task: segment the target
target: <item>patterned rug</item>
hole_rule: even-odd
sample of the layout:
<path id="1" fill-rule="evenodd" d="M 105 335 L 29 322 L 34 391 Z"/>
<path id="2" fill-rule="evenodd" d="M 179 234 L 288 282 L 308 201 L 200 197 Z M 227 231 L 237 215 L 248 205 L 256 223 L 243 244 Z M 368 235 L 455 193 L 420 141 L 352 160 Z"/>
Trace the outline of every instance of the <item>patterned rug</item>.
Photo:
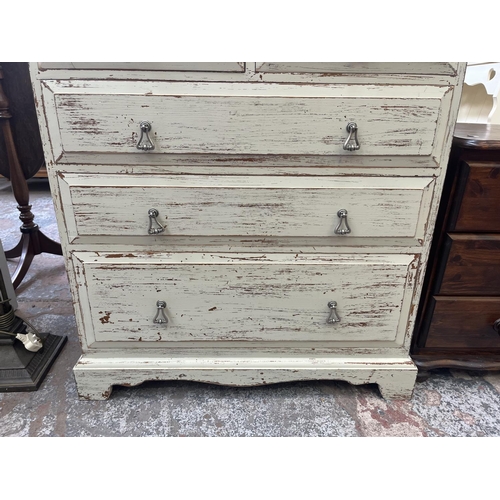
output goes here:
<path id="1" fill-rule="evenodd" d="M 248 388 L 236 388 L 185 382 L 149 382 L 137 387 L 115 387 L 109 401 L 78 401 L 72 368 L 81 354 L 76 331 L 72 304 L 62 256 L 38 255 L 18 291 L 19 315 L 27 318 L 41 331 L 68 336 L 68 342 L 54 364 L 39 390 L 34 392 L 0 394 L 0 436 L 347 436 L 500 436 L 500 373 L 483 374 L 456 370 L 437 370 L 425 381 L 417 383 L 411 400 L 388 402 L 382 399 L 376 385 L 354 386 L 344 382 L 300 382 Z M 31 200 L 37 223 L 47 236 L 59 240 L 48 184 L 43 180 L 32 180 L 30 184 Z M 5 249 L 11 248 L 19 238 L 18 211 L 8 183 L 0 178 L 0 238 Z M 10 262 L 11 271 L 15 270 L 15 262 Z"/>

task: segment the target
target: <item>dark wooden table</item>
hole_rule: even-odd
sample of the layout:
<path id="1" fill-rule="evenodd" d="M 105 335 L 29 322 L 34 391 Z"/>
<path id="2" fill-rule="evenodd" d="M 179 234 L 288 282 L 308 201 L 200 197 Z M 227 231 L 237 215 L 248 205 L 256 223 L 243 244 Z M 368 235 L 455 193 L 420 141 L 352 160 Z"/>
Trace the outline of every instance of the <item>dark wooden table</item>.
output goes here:
<path id="1" fill-rule="evenodd" d="M 4 72 L 0 65 L 0 128 L 1 134 L 0 141 L 0 173 L 10 179 L 14 196 L 17 202 L 22 224 L 20 228 L 21 236 L 19 242 L 14 248 L 4 251 L 7 259 L 20 258 L 12 279 L 13 284 L 16 289 L 24 278 L 35 256 L 44 253 L 62 255 L 61 245 L 47 237 L 34 221 L 34 215 L 31 209 L 27 179 L 36 174 L 43 165 L 43 153 L 36 115 L 34 100 L 32 92 L 27 63 L 6 63 L 10 71 L 10 78 L 6 79 L 4 84 Z M 13 114 L 11 106 L 11 100 L 7 93 L 8 88 L 15 99 L 17 115 Z"/>
<path id="2" fill-rule="evenodd" d="M 500 125 L 468 124 L 457 124 L 442 198 L 439 211 L 413 339 L 412 356 L 421 373 L 436 368 L 448 367 L 479 370 L 500 369 Z"/>

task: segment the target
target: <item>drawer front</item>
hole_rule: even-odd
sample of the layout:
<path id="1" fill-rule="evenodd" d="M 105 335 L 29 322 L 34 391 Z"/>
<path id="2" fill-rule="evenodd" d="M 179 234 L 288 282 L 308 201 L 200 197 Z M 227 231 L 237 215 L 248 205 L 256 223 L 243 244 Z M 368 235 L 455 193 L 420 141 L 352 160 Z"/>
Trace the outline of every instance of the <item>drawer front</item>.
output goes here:
<path id="1" fill-rule="evenodd" d="M 219 254 L 129 254 L 121 257 L 111 254 L 76 253 L 73 260 L 76 277 L 89 287 L 80 287 L 80 293 L 88 293 L 87 299 L 80 297 L 80 303 L 87 312 L 86 341 L 162 342 L 223 341 L 342 341 L 346 342 L 393 341 L 400 330 L 400 320 L 405 318 L 407 305 L 402 307 L 406 288 L 414 273 L 410 266 L 415 256 L 403 255 L 386 256 L 376 255 L 331 257 L 326 255 L 309 256 L 282 254 L 239 254 L 233 258 Z M 165 301 L 167 324 L 154 324 L 157 311 L 157 301 Z M 327 324 L 331 313 L 330 301 L 337 301 L 336 312 L 341 321 Z"/>
<path id="2" fill-rule="evenodd" d="M 349 245 L 352 238 L 411 238 L 416 245 L 422 242 L 435 180 L 428 178 L 314 177 L 161 175 L 147 177 L 139 175 L 93 175 L 61 173 L 58 179 L 65 210 L 67 230 L 71 242 L 85 236 L 144 236 L 144 244 L 150 243 L 149 227 L 158 228 L 157 222 L 165 227 L 160 238 L 205 236 L 209 237 L 340 238 L 342 244 Z M 159 212 L 156 220 L 149 217 L 148 211 L 153 208 Z M 351 231 L 346 235 L 335 234 L 346 227 Z M 338 212 L 346 209 L 346 218 L 340 218 Z"/>
<path id="3" fill-rule="evenodd" d="M 319 73 L 324 75 L 331 74 L 410 74 L 416 75 L 420 74 L 437 75 L 457 75 L 458 63 L 438 62 L 331 62 L 258 62 L 256 65 L 256 71 L 266 73 Z"/>
<path id="4" fill-rule="evenodd" d="M 449 252 L 446 261 L 446 266 L 440 288 L 436 293 L 443 295 L 477 295 L 481 296 L 494 295 L 500 295 L 500 235 L 470 235 L 450 234 L 446 243 L 445 252 Z"/>
<path id="5" fill-rule="evenodd" d="M 463 196 L 457 195 L 457 201 L 459 205 L 450 218 L 450 231 L 465 232 L 500 232 L 500 164 L 491 162 L 487 163 L 463 163 L 461 167 L 459 189 L 463 191 Z"/>
<path id="6" fill-rule="evenodd" d="M 446 87 L 349 86 L 345 85 L 311 87 L 270 84 L 236 84 L 144 82 L 104 82 L 70 82 L 52 83 L 57 119 L 53 126 L 59 137 L 52 140 L 53 144 L 61 144 L 62 152 L 76 154 L 99 153 L 140 153 L 144 155 L 181 154 L 254 155 L 310 155 L 321 156 L 350 155 L 351 160 L 357 157 L 398 156 L 428 157 L 434 167 L 440 154 L 441 138 L 436 129 L 442 112 L 442 100 L 446 92 Z M 357 124 L 358 150 L 346 151 L 344 145 L 349 136 L 347 125 L 352 122 Z M 154 145 L 154 150 L 138 151 L 137 145 L 149 142 L 139 127 L 144 120 L 150 124 L 149 138 Z M 352 135 L 350 145 L 355 143 Z"/>
<path id="7" fill-rule="evenodd" d="M 239 62 L 42 62 L 37 64 L 40 70 L 57 69 L 84 70 L 111 70 L 166 71 L 193 71 L 198 72 L 202 71 L 211 72 L 245 72 L 245 63 Z"/>
<path id="8" fill-rule="evenodd" d="M 434 297 L 432 300 L 434 304 L 434 311 L 425 347 L 434 348 L 500 349 L 500 336 L 494 327 L 495 322 L 500 319 L 500 298 L 470 297 Z"/>

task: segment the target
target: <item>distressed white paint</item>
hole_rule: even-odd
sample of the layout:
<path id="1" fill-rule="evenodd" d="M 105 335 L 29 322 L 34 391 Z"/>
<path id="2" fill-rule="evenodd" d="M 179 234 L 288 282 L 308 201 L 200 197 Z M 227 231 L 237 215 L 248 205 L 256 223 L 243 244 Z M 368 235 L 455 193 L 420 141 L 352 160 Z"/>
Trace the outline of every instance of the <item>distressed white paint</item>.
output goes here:
<path id="1" fill-rule="evenodd" d="M 340 379 L 355 383 L 378 383 L 384 396 L 410 396 L 417 370 L 407 355 L 420 293 L 457 112 L 465 66 L 459 63 L 456 75 L 437 74 L 367 73 L 340 74 L 255 72 L 255 63 L 246 63 L 244 73 L 175 72 L 120 70 L 39 70 L 34 63 L 31 68 L 41 133 L 75 308 L 76 320 L 84 354 L 74 371 L 82 398 L 106 398 L 113 384 L 138 384 L 145 380 L 170 378 L 239 385 L 251 385 L 291 380 Z M 160 341 L 108 340 L 96 341 L 95 293 L 90 293 L 97 280 L 89 277 L 100 264 L 116 297 L 130 275 L 145 281 L 148 270 L 175 257 L 167 252 L 185 252 L 191 261 L 171 265 L 172 273 L 196 278 L 215 269 L 214 262 L 201 263 L 205 251 L 219 260 L 217 270 L 238 268 L 236 259 L 262 252 L 266 260 L 252 263 L 301 270 L 299 283 L 308 283 L 314 259 L 327 257 L 339 266 L 314 265 L 337 277 L 354 262 L 367 271 L 347 284 L 343 301 L 359 301 L 362 293 L 376 295 L 375 288 L 369 286 L 381 263 L 398 276 L 396 290 L 404 288 L 393 340 L 360 339 L 358 331 L 342 340 L 272 339 L 224 339 Z M 421 200 L 416 234 L 423 232 L 422 242 L 398 237 L 343 238 L 266 236 L 230 237 L 222 235 L 153 237 L 145 243 L 142 236 L 98 235 L 81 237 L 71 243 L 72 205 L 68 184 L 62 181 L 64 174 L 74 175 L 73 180 L 94 178 L 98 187 L 101 176 L 137 174 L 148 180 L 142 185 L 145 190 L 155 178 L 193 175 L 195 189 L 202 189 L 195 177 L 247 175 L 264 191 L 272 176 L 281 176 L 286 187 L 312 177 L 310 189 L 323 178 L 330 189 L 328 177 L 360 176 L 359 183 L 372 179 L 375 184 L 382 178 L 434 177 Z M 127 97 L 118 108 L 107 107 L 106 116 L 128 116 L 129 105 L 149 97 L 170 103 L 176 92 L 207 103 L 208 99 L 228 97 L 252 124 L 249 102 L 276 101 L 277 107 L 292 109 L 302 102 L 311 119 L 298 115 L 298 143 L 280 154 L 265 154 L 263 147 L 270 140 L 257 137 L 269 129 L 251 130 L 253 138 L 232 148 L 248 148 L 242 153 L 203 150 L 199 153 L 150 154 L 126 150 L 121 143 L 119 152 L 98 151 L 64 152 L 56 104 L 74 97 L 90 109 L 104 96 L 104 102 L 113 103 L 119 93 Z M 303 136 L 316 141 L 326 119 L 309 104 L 314 100 L 333 103 L 360 100 L 365 103 L 404 102 L 407 111 L 419 103 L 438 103 L 427 116 L 431 123 L 420 125 L 432 135 L 431 153 L 390 155 L 379 150 L 373 154 L 308 154 L 319 147 L 302 143 Z M 228 137 L 239 138 L 243 124 L 236 119 Z M 403 260 L 408 267 L 404 277 L 395 270 Z M 188 134 L 187 150 L 197 144 L 195 135 Z M 395 131 L 402 126 L 397 112 L 391 124 Z M 289 130 L 296 115 L 284 113 Z M 314 285 L 303 288 L 304 295 L 314 294 Z M 228 126 L 214 121 L 216 132 Z M 247 152 L 252 141 L 261 149 Z M 279 120 L 273 136 L 279 143 Z M 119 327 L 105 334 L 124 334 Z M 115 299 L 122 313 L 126 304 Z M 186 115 L 176 108 L 182 121 L 186 121 Z M 71 144 L 77 143 L 66 129 Z M 142 263 L 134 270 L 130 262 Z M 236 287 L 236 278 L 226 282 Z M 278 277 L 269 273 L 270 283 Z M 197 286 L 198 298 L 204 288 Z M 258 274 L 258 267 L 247 267 Z M 429 137 L 424 134 L 422 148 Z M 386 321 L 394 321 L 390 312 Z M 128 264 L 131 274 L 123 271 Z M 164 112 L 169 105 L 159 105 Z"/>
<path id="2" fill-rule="evenodd" d="M 332 358 L 263 358 L 243 356 L 218 358 L 205 356 L 172 358 L 167 356 L 160 357 L 154 356 L 117 357 L 111 354 L 104 358 L 89 355 L 80 359 L 74 370 L 80 399 L 89 400 L 107 399 L 110 395 L 114 384 L 121 385 L 134 386 L 148 380 L 186 380 L 237 386 L 250 386 L 300 380 L 340 379 L 356 385 L 363 384 L 378 384 L 382 396 L 387 399 L 406 399 L 411 397 L 417 373 L 417 369 L 409 357 L 389 358 L 340 357 Z"/>
<path id="3" fill-rule="evenodd" d="M 188 71 L 201 72 L 205 71 L 212 72 L 243 72 L 246 64 L 238 62 L 142 62 L 42 62 L 37 64 L 40 70 L 53 69 L 60 69 L 79 70 L 83 69 L 92 70 L 125 70 L 146 71 L 150 70 L 155 71 Z"/>
<path id="4" fill-rule="evenodd" d="M 166 228 L 160 237 L 167 243 L 170 237 L 219 236 L 234 237 L 243 236 L 285 238 L 333 238 L 345 240 L 355 238 L 367 243 L 365 238 L 411 238 L 415 244 L 421 244 L 434 180 L 427 178 L 307 177 L 251 176 L 155 176 L 147 178 L 141 175 L 91 175 L 66 173 L 59 175 L 60 189 L 66 209 L 67 232 L 71 241 L 83 236 L 142 236 L 146 245 L 151 239 L 148 234 L 149 222 L 148 210 L 153 207 L 159 211 L 158 221 Z M 347 220 L 352 233 L 342 236 L 334 233 L 340 221 L 337 213 L 341 208 L 348 211 Z"/>
<path id="5" fill-rule="evenodd" d="M 311 84 L 317 83 L 326 84 L 375 84 L 408 85 L 422 84 L 429 85 L 453 85 L 463 66 L 461 63 L 307 63 L 325 65 L 341 69 L 343 72 L 285 72 L 271 73 L 257 70 L 263 63 L 247 62 L 239 63 L 245 71 L 182 71 L 164 70 L 139 68 L 140 64 L 152 65 L 159 64 L 168 64 L 172 69 L 171 63 L 130 63 L 130 69 L 105 68 L 95 69 L 80 69 L 76 71 L 69 66 L 73 64 L 77 65 L 81 63 L 41 63 L 32 65 L 33 79 L 44 80 L 106 80 L 149 81 L 196 81 L 239 82 L 273 82 Z M 176 63 L 189 65 L 190 68 L 201 63 Z M 100 63 L 83 63 L 97 68 Z M 367 64 L 371 64 L 370 68 L 362 68 Z M 296 65 L 304 63 L 288 63 Z M 273 65 L 278 63 L 264 63 Z M 38 65 L 44 64 L 45 68 Z"/>
<path id="6" fill-rule="evenodd" d="M 289 95 L 266 96 L 246 95 L 200 95 L 170 92 L 166 88 L 163 94 L 145 95 L 134 95 L 123 93 L 100 95 L 82 94 L 56 95 L 55 100 L 63 150 L 67 152 L 85 152 L 126 153 L 135 152 L 140 133 L 139 125 L 144 119 L 151 123 L 155 149 L 147 154 L 187 153 L 289 155 L 346 155 L 343 145 L 348 135 L 346 127 L 350 121 L 358 124 L 358 139 L 361 146 L 354 156 L 402 155 L 427 156 L 431 154 L 441 102 L 431 98 L 400 99 L 391 97 L 345 96 L 325 96 L 321 98 Z"/>
<path id="7" fill-rule="evenodd" d="M 44 82 L 46 97 L 58 111 L 49 120 L 57 162 L 63 160 L 63 155 L 114 154 L 136 154 L 139 162 L 146 163 L 156 156 L 177 156 L 204 154 L 239 156 L 243 155 L 301 157 L 328 157 L 327 161 L 334 162 L 336 156 L 368 162 L 387 156 L 424 158 L 430 167 L 439 161 L 439 137 L 442 132 L 441 114 L 447 112 L 449 87 L 407 86 L 364 86 L 358 85 L 306 86 L 266 84 L 227 84 L 156 82 L 58 82 Z M 140 134 L 139 123 L 145 119 L 151 123 L 155 149 L 138 156 L 136 147 Z M 348 153 L 342 149 L 348 135 L 346 128 L 348 122 L 357 122 L 360 150 Z"/>
<path id="8" fill-rule="evenodd" d="M 331 73 L 352 74 L 360 73 L 365 74 L 407 74 L 417 75 L 418 74 L 430 75 L 435 74 L 452 75 L 456 75 L 459 63 L 437 62 L 340 62 L 256 62 L 256 71 L 267 73 L 318 73 L 327 74 Z"/>
<path id="9" fill-rule="evenodd" d="M 96 341 L 157 341 L 161 342 L 230 340 L 235 341 L 395 341 L 408 274 L 412 257 L 407 255 L 390 257 L 371 255 L 340 259 L 326 255 L 306 255 L 274 254 L 270 255 L 240 254 L 232 258 L 217 254 L 180 254 L 158 255 L 154 260 L 141 254 L 124 256 L 116 263 L 116 254 L 89 255 L 77 252 L 75 264 L 77 274 L 87 286 L 91 320 Z M 168 324 L 158 326 L 154 321 L 157 300 L 165 301 Z M 337 301 L 337 311 L 342 320 L 335 324 L 326 324 L 329 314 L 328 301 Z"/>

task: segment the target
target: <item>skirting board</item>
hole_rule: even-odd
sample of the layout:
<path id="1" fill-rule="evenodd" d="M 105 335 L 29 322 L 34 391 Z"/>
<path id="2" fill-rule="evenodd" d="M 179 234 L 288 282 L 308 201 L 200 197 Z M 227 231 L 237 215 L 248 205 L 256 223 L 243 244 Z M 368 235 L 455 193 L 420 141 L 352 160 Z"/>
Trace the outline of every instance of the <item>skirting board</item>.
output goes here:
<path id="1" fill-rule="evenodd" d="M 80 399 L 89 400 L 102 400 L 110 397 L 113 385 L 136 386 L 146 381 L 157 380 L 184 380 L 234 386 L 252 386 L 294 381 L 321 380 L 343 380 L 355 385 L 373 383 L 377 384 L 384 399 L 407 399 L 411 397 L 417 374 L 417 368 L 410 358 L 344 358 L 249 358 L 165 358 L 144 356 L 139 358 L 115 357 L 103 357 L 102 351 L 98 357 L 88 354 L 81 357 L 74 369 Z"/>

